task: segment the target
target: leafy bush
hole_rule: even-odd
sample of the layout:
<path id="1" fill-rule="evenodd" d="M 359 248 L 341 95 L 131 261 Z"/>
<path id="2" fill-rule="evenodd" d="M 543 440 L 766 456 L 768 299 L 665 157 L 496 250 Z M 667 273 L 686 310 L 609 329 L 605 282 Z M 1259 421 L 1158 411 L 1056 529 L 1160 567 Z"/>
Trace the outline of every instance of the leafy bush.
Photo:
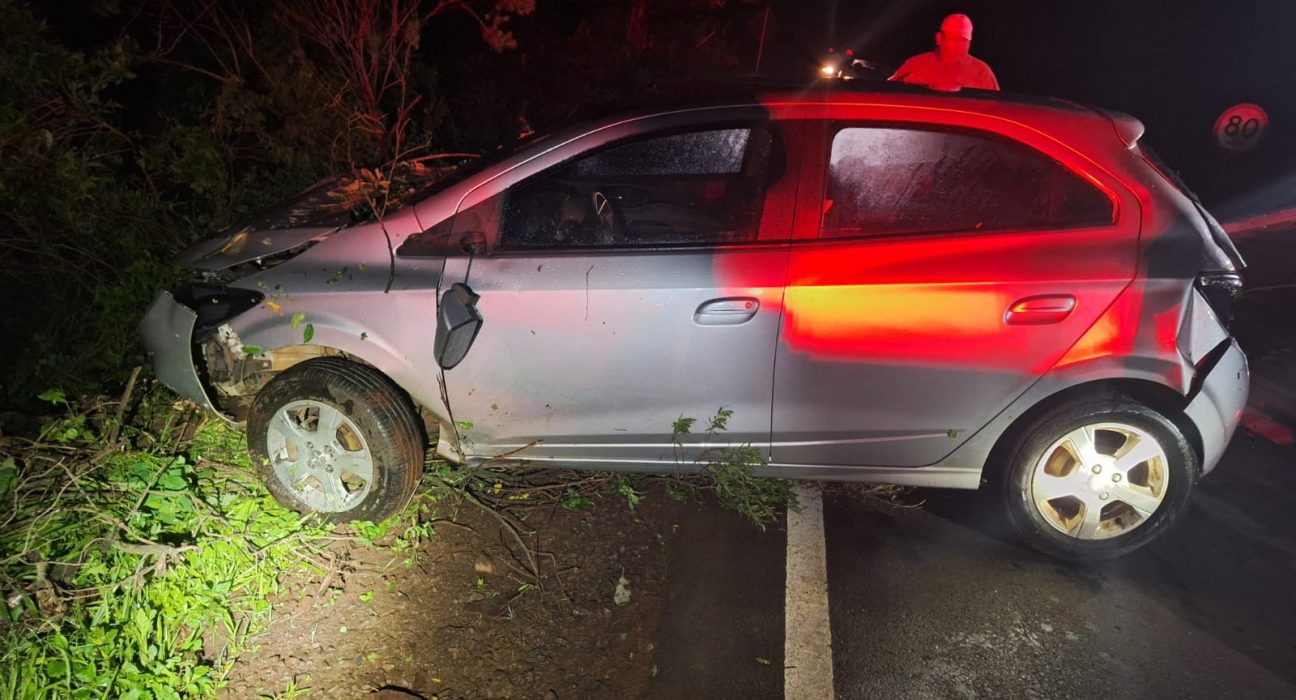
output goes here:
<path id="1" fill-rule="evenodd" d="M 702 468 L 697 480 L 701 482 L 701 488 L 713 492 L 722 506 L 741 514 L 762 530 L 776 521 L 780 512 L 789 507 L 796 508 L 797 502 L 790 480 L 758 476 L 755 469 L 767 466 L 767 461 L 759 450 L 748 444 L 715 447 L 706 450 L 698 461 Z M 727 423 L 733 414 L 733 410 L 721 407 L 714 416 L 708 419 L 705 431 L 707 444 L 712 443 L 727 429 Z M 682 417 L 673 424 L 672 440 L 677 449 L 677 460 L 685 438 L 696 423 L 696 418 Z"/>
<path id="2" fill-rule="evenodd" d="M 0 0 L 0 175 L 0 281 L 18 312 L 0 316 L 0 399 L 16 404 L 53 383 L 80 395 L 122 382 L 132 366 L 142 361 L 134 327 L 156 290 L 168 287 L 178 275 L 169 262 L 191 242 L 283 199 L 346 163 L 332 147 L 345 142 L 348 156 L 375 151 L 349 145 L 347 125 L 313 106 L 329 100 L 315 80 L 309 58 L 265 34 L 270 75 L 256 82 L 216 73 L 198 80 L 155 52 L 144 52 L 126 32 L 106 44 L 78 50 L 62 43 L 19 2 Z"/>
<path id="3" fill-rule="evenodd" d="M 30 396 L 54 382 L 78 393 L 125 377 L 138 354 L 134 325 L 152 294 L 175 278 L 167 261 L 211 223 L 214 207 L 201 186 L 189 189 L 176 180 L 175 168 L 207 168 L 207 182 L 229 179 L 210 148 L 199 148 L 191 137 L 184 150 L 203 163 L 156 167 L 150 155 L 150 138 L 161 144 L 193 133 L 174 125 L 161 134 L 126 131 L 122 107 L 113 98 L 132 82 L 140 62 L 133 43 L 124 37 L 87 52 L 70 49 L 49 35 L 47 28 L 14 0 L 0 0 L 0 123 L 0 279 L 20 313 L 6 313 L 0 323 L 0 386 L 9 401 Z"/>
<path id="4" fill-rule="evenodd" d="M 269 623 L 271 601 L 285 573 L 317 571 L 326 554 L 317 539 L 327 530 L 280 506 L 251 477 L 241 434 L 212 419 L 204 422 L 192 441 L 180 442 L 185 429 L 173 427 L 189 419 L 172 407 L 169 395 L 160 392 L 146 399 L 140 420 L 159 423 L 156 432 L 127 427 L 128 449 L 120 450 L 95 435 L 111 423 L 101 411 L 73 412 L 47 425 L 38 441 L 22 442 L 8 437 L 10 456 L 0 459 L 0 518 L 0 588 L 6 599 L 0 610 L 0 698 L 66 697 L 165 698 L 211 696 L 250 638 Z M 46 399 L 66 405 L 59 393 L 47 392 Z"/>

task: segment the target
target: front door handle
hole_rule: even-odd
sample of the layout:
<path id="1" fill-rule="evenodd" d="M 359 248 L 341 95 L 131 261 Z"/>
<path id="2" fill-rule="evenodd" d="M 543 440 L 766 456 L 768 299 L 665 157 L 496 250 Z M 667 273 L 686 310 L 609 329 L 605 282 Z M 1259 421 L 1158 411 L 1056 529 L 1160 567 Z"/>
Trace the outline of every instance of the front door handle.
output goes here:
<path id="1" fill-rule="evenodd" d="M 751 297 L 736 297 L 709 300 L 700 305 L 694 313 L 694 321 L 700 325 L 714 326 L 742 324 L 754 317 L 759 309 L 759 301 Z"/>
<path id="2" fill-rule="evenodd" d="M 1011 304 L 1005 312 L 1004 323 L 1014 325 L 1041 325 L 1058 323 L 1069 317 L 1076 307 L 1076 298 L 1071 295 L 1041 295 L 1020 299 Z"/>

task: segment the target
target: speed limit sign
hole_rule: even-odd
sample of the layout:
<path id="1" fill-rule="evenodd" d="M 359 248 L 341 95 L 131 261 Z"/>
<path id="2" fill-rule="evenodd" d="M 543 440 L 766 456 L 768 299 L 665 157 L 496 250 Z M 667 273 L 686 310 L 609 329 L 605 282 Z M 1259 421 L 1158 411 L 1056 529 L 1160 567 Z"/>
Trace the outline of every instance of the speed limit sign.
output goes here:
<path id="1" fill-rule="evenodd" d="M 1227 151 L 1236 152 L 1244 151 L 1254 148 L 1260 141 L 1268 124 L 1268 116 L 1264 109 L 1252 103 L 1242 103 L 1229 108 L 1216 120 L 1213 132 L 1220 147 Z"/>

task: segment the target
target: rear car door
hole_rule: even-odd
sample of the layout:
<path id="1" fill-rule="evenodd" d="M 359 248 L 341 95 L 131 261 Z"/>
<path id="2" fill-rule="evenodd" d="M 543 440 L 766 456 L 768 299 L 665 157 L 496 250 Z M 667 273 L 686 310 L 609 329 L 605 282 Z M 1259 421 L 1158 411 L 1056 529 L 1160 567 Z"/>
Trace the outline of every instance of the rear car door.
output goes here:
<path id="1" fill-rule="evenodd" d="M 651 468 L 696 455 L 697 447 L 678 452 L 670 439 L 676 419 L 689 416 L 704 423 L 722 407 L 733 412 L 723 439 L 755 446 L 767 456 L 775 341 L 780 319 L 796 178 L 789 157 L 794 130 L 747 112 L 703 120 L 648 122 L 612 139 L 602 134 L 578 140 L 556 164 L 524 177 L 503 178 L 455 216 L 453 238 L 488 241 L 489 254 L 447 263 L 447 272 L 459 269 L 475 294 L 484 324 L 463 362 L 445 373 L 445 387 L 465 452 L 477 458 L 515 452 L 521 458 L 629 469 Z"/>
<path id="2" fill-rule="evenodd" d="M 1138 228 L 1137 206 L 1118 220 L 1119 185 L 1076 164 L 1084 162 L 1060 144 L 1001 120 L 995 130 L 909 121 L 847 120 L 823 123 L 822 167 L 808 185 L 819 197 L 820 233 L 818 240 L 798 243 L 792 254 L 775 373 L 772 458 L 773 464 L 914 467 L 937 463 L 997 414 L 1061 358 L 1131 281 L 1135 270 Z"/>

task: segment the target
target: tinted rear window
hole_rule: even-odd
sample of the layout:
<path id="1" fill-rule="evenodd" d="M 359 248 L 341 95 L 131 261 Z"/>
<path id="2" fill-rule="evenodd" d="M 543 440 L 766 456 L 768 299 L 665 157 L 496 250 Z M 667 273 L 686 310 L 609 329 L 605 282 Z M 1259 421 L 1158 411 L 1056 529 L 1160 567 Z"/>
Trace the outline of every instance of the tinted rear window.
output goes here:
<path id="1" fill-rule="evenodd" d="M 902 127 L 854 126 L 839 129 L 833 138 L 827 176 L 822 236 L 835 237 L 962 231 L 1034 230 L 1110 224 L 1115 212 L 1111 201 L 1103 192 L 1048 157 L 1024 145 L 989 135 Z"/>

